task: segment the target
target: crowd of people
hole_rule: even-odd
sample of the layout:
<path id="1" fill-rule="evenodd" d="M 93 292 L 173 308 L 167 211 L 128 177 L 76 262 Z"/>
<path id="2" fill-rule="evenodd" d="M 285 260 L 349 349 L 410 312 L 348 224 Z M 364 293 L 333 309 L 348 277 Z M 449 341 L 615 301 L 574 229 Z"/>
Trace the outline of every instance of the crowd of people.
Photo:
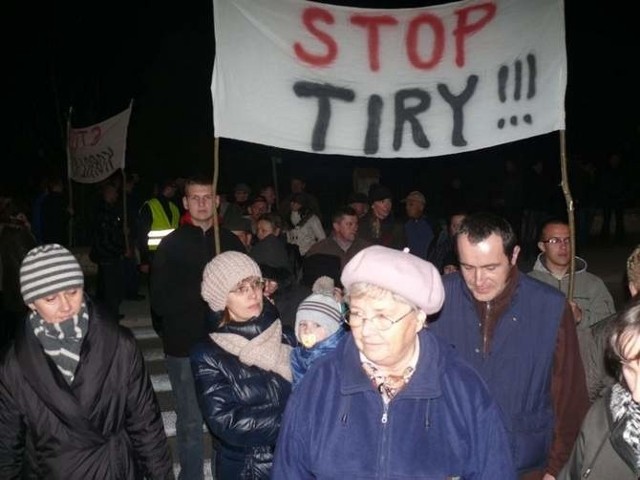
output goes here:
<path id="1" fill-rule="evenodd" d="M 255 189 L 242 181 L 226 196 L 216 191 L 210 175 L 162 179 L 149 199 L 136 194 L 136 178 L 117 175 L 98 185 L 88 256 L 96 267 L 96 285 L 89 289 L 66 232 L 73 210 L 55 193 L 59 224 L 56 237 L 43 237 L 40 220 L 30 221 L 36 206 L 43 210 L 47 195 L 31 207 L 3 198 L 0 249 L 2 272 L 2 351 L 0 358 L 0 478 L 173 478 L 173 464 L 158 405 L 141 352 L 130 330 L 120 325 L 122 301 L 144 299 L 139 282 L 148 281 L 149 316 L 161 342 L 176 407 L 176 458 L 182 479 L 203 479 L 205 457 L 202 439 L 204 423 L 213 438 L 212 471 L 217 479 L 431 478 L 547 480 L 589 478 L 637 478 L 640 473 L 640 311 L 640 246 L 630 254 L 626 268 L 632 301 L 618 309 L 606 285 L 574 251 L 569 223 L 562 215 L 512 208 L 508 199 L 490 211 L 455 202 L 442 218 L 429 215 L 428 195 L 413 189 L 397 200 L 390 187 L 375 183 L 365 192 L 354 191 L 328 215 L 300 177 L 291 178 L 290 194 L 279 200 L 273 184 Z M 531 269 L 522 270 L 528 247 L 533 260 Z"/>

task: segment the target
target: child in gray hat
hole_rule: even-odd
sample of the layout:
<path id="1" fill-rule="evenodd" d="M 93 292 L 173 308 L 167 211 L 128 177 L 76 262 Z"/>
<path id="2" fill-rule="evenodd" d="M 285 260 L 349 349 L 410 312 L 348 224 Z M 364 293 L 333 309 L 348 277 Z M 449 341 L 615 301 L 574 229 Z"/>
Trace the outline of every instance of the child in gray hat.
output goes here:
<path id="1" fill-rule="evenodd" d="M 297 309 L 295 325 L 295 332 L 299 345 L 292 350 L 291 357 L 291 363 L 293 378 L 293 387 L 295 388 L 314 361 L 334 349 L 345 334 L 343 311 L 339 290 L 335 288 L 334 282 L 330 277 L 322 276 L 316 280 L 313 286 L 313 293 L 301 302 Z"/>

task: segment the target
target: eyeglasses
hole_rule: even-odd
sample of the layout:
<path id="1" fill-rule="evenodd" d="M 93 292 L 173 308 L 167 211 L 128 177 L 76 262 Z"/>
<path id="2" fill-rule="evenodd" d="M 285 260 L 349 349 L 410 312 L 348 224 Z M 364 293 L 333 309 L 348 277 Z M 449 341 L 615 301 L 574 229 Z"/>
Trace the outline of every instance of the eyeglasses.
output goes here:
<path id="1" fill-rule="evenodd" d="M 242 282 L 232 290 L 229 292 L 232 293 L 241 295 L 245 295 L 251 292 L 258 291 L 263 291 L 265 287 L 265 280 L 261 278 L 258 278 Z"/>
<path id="2" fill-rule="evenodd" d="M 395 324 L 401 321 L 415 310 L 411 309 L 400 317 L 394 320 L 382 314 L 376 315 L 370 318 L 364 316 L 357 312 L 348 311 L 345 315 L 345 321 L 352 327 L 359 327 L 363 326 L 365 322 L 369 321 L 378 331 L 387 331 Z"/>
<path id="3" fill-rule="evenodd" d="M 557 237 L 553 237 L 546 240 L 543 240 L 542 243 L 547 244 L 556 245 L 561 244 L 568 245 L 571 241 L 570 237 L 561 238 Z"/>

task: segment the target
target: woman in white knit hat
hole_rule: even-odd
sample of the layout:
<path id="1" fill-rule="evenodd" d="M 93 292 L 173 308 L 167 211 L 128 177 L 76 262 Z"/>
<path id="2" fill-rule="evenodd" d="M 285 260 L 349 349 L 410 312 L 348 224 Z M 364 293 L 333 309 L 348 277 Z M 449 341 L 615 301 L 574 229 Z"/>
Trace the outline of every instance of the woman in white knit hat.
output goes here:
<path id="1" fill-rule="evenodd" d="M 292 331 L 284 332 L 275 307 L 263 297 L 264 282 L 258 264 L 246 254 L 230 251 L 218 255 L 205 266 L 201 288 L 202 296 L 212 310 L 218 325 L 207 341 L 197 346 L 190 354 L 198 398 L 204 419 L 215 438 L 215 463 L 212 467 L 217 478 L 226 479 L 246 478 L 267 480 L 270 476 L 271 466 L 282 415 L 291 390 L 292 377 L 289 359 L 295 339 Z"/>
<path id="2" fill-rule="evenodd" d="M 112 312 L 98 308 L 84 292 L 84 278 L 80 265 L 72 253 L 57 243 L 33 247 L 22 261 L 20 272 L 21 293 L 29 312 L 13 343 L 0 359 L 0 478 L 28 478 L 57 479 L 172 479 L 172 462 L 159 406 L 146 370 L 143 357 L 131 332 L 118 324 Z"/>

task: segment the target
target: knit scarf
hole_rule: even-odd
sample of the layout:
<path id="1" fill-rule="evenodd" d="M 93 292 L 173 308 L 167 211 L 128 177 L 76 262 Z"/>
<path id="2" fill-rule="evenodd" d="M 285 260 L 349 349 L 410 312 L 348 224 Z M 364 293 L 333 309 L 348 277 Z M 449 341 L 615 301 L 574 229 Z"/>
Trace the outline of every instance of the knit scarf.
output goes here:
<path id="1" fill-rule="evenodd" d="M 635 402 L 627 389 L 617 382 L 612 388 L 610 405 L 611 411 L 614 421 L 618 421 L 625 416 L 625 423 L 622 432 L 622 438 L 630 447 L 634 454 L 634 461 L 636 468 L 640 468 L 640 405 Z"/>
<path id="2" fill-rule="evenodd" d="M 89 318 L 85 301 L 77 314 L 59 323 L 46 322 L 36 310 L 29 315 L 28 320 L 36 337 L 41 344 L 45 352 L 53 361 L 69 386 L 73 382 L 80 358 L 80 352 L 84 338 L 88 329 Z"/>
<path id="3" fill-rule="evenodd" d="M 420 343 L 418 338 L 416 338 L 415 349 L 411 359 L 401 375 L 384 374 L 380 369 L 366 358 L 361 351 L 360 358 L 363 369 L 369 378 L 373 386 L 381 395 L 384 403 L 387 404 L 406 386 L 414 373 L 418 362 L 420 350 Z"/>
<path id="4" fill-rule="evenodd" d="M 234 333 L 211 333 L 210 336 L 214 342 L 226 351 L 239 358 L 242 363 L 249 366 L 256 366 L 264 370 L 271 371 L 278 374 L 290 382 L 292 381 L 292 374 L 290 364 L 290 355 L 293 347 L 282 343 L 282 328 L 280 320 L 276 320 L 266 329 L 258 335 L 250 340 Z"/>
<path id="5" fill-rule="evenodd" d="M 339 341 L 345 336 L 346 331 L 342 326 L 330 336 L 310 348 L 299 345 L 292 350 L 291 357 L 291 365 L 293 376 L 293 389 L 297 386 L 304 375 L 312 364 L 319 358 L 323 356 L 330 351 L 334 350 Z"/>

